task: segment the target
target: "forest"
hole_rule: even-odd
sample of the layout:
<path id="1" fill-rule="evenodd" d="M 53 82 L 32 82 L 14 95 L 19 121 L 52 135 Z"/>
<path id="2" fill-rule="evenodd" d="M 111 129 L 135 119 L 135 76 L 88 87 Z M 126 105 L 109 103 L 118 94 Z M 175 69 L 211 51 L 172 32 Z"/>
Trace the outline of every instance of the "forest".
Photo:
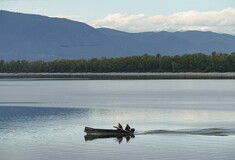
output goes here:
<path id="1" fill-rule="evenodd" d="M 0 73 L 64 73 L 83 73 L 88 72 L 97 73 L 120 72 L 235 72 L 235 52 L 230 54 L 226 53 L 219 53 L 213 52 L 209 55 L 201 53 L 189 54 L 170 56 L 163 56 L 159 54 L 155 55 L 150 55 L 146 54 L 141 56 L 134 56 L 115 58 L 104 58 L 106 57 L 99 58 L 85 59 L 69 60 L 63 59 L 65 60 L 42 61 L 40 60 L 34 61 L 20 60 L 16 60 L 8 61 L 0 60 Z"/>

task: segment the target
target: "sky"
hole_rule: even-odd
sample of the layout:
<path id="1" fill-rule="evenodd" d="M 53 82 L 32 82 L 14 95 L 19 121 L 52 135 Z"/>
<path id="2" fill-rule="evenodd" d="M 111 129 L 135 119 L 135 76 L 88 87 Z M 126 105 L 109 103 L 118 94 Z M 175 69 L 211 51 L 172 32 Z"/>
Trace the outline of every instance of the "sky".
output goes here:
<path id="1" fill-rule="evenodd" d="M 235 35 L 235 0 L 0 0 L 0 10 L 5 10 L 24 13 L 38 14 L 53 17 L 60 17 L 74 20 L 84 22 L 96 28 L 103 27 L 111 28 L 131 32 L 160 31 L 178 31 L 191 30 L 212 31 L 220 33 L 226 33 Z"/>

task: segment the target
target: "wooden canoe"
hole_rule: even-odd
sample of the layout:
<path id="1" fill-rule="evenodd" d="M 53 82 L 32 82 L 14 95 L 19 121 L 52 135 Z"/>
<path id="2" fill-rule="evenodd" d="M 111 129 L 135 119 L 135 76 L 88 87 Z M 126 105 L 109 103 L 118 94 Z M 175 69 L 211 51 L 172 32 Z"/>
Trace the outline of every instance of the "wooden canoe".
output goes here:
<path id="1" fill-rule="evenodd" d="M 115 137 L 122 136 L 132 136 L 134 135 L 134 131 L 128 131 L 120 129 L 98 129 L 87 127 L 85 127 L 84 132 L 88 133 L 87 134 L 87 135 L 102 136 L 117 136 Z"/>

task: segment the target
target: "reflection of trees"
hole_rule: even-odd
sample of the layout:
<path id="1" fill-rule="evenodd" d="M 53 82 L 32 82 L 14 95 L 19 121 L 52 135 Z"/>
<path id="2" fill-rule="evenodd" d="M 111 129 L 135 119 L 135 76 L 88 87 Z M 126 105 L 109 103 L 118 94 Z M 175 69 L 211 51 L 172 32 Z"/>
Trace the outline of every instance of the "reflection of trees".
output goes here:
<path id="1" fill-rule="evenodd" d="M 45 119 L 45 120 L 49 118 L 52 119 L 51 117 L 58 118 L 62 119 L 61 118 L 69 116 L 75 114 L 77 118 L 78 117 L 84 115 L 84 113 L 90 112 L 89 111 L 89 109 L 87 109 L 81 108 L 83 109 L 77 108 L 59 108 L 35 107 L 0 107 L 0 121 L 5 123 L 18 121 L 23 122 L 33 122 L 34 120 L 43 119 L 41 120 Z M 21 103 L 19 102 L 14 102 L 17 103 Z M 22 103 L 26 103 L 28 102 L 24 102 Z"/>

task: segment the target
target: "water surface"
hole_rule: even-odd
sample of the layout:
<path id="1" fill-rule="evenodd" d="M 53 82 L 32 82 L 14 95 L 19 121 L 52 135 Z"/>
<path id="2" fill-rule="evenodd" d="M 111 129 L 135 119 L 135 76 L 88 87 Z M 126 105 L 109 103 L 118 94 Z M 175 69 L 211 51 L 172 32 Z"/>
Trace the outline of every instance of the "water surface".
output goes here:
<path id="1" fill-rule="evenodd" d="M 162 160 L 185 159 L 197 159 L 201 160 L 220 159 L 230 160 L 234 159 L 235 137 L 235 80 L 123 80 L 111 81 L 81 80 L 47 80 L 43 81 L 31 80 L 19 80 L 0 80 L 0 157 L 4 160 L 26 160 L 37 159 L 35 160 L 68 159 L 74 160 L 81 159 L 158 159 Z M 126 138 L 121 139 L 113 138 L 97 139 L 85 141 L 83 130 L 85 126 L 100 128 L 110 128 L 119 122 L 123 124 L 129 123 L 131 126 L 136 128 L 136 136 L 128 141 Z"/>

